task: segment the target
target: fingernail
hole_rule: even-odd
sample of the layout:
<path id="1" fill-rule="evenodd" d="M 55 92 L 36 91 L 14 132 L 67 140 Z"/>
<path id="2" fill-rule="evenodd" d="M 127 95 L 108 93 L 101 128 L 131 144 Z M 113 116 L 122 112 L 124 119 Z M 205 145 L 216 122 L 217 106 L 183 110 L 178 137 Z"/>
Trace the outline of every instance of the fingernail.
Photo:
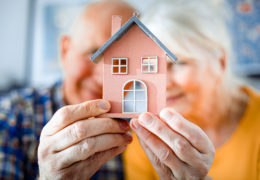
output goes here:
<path id="1" fill-rule="evenodd" d="M 132 125 L 134 129 L 138 129 L 140 126 L 140 125 L 137 119 L 132 119 Z"/>
<path id="2" fill-rule="evenodd" d="M 124 136 L 128 142 L 131 142 L 132 141 L 132 137 L 131 133 L 128 132 L 124 134 Z"/>
<path id="3" fill-rule="evenodd" d="M 170 110 L 165 109 L 161 111 L 160 116 L 160 117 L 166 121 L 171 120 L 173 115 L 172 112 L 168 111 Z"/>
<path id="4" fill-rule="evenodd" d="M 103 100 L 101 100 L 97 103 L 98 105 L 98 107 L 104 110 L 109 110 L 110 106 L 107 101 Z"/>
<path id="5" fill-rule="evenodd" d="M 125 120 L 120 120 L 119 125 L 122 130 L 129 130 L 129 123 Z"/>
<path id="6" fill-rule="evenodd" d="M 150 114 L 146 113 L 144 114 L 142 114 L 139 118 L 140 121 L 141 119 L 141 123 L 142 122 L 146 125 L 148 125 L 152 123 L 153 119 L 153 118 Z"/>

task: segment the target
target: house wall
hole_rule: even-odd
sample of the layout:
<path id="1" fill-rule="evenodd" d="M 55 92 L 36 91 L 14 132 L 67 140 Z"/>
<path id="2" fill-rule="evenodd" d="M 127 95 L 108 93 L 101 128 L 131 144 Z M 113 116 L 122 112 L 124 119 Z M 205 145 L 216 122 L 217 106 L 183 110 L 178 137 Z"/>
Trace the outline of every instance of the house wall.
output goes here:
<path id="1" fill-rule="evenodd" d="M 135 79 L 142 80 L 146 84 L 147 88 L 147 100 L 148 98 L 147 110 L 156 114 L 159 114 L 160 110 L 165 107 L 166 103 L 166 98 L 165 100 L 166 92 L 166 56 L 163 50 L 151 39 L 136 25 L 133 25 L 131 29 L 118 41 L 115 41 L 112 46 L 107 49 L 104 54 L 104 69 L 103 98 L 110 101 L 111 105 L 111 109 L 110 113 L 122 113 L 122 96 L 123 86 L 125 82 L 131 79 Z M 154 74 L 143 74 L 141 71 L 141 56 L 158 56 L 158 73 Z M 124 57 L 128 58 L 128 75 L 112 75 L 111 68 L 112 58 L 117 58 L 119 57 Z"/>

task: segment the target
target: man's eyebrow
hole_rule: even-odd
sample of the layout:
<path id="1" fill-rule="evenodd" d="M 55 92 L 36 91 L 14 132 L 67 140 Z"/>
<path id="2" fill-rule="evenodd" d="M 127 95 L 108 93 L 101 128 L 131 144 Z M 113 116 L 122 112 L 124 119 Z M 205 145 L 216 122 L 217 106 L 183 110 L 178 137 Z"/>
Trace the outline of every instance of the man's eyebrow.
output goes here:
<path id="1" fill-rule="evenodd" d="M 92 55 L 93 54 L 100 48 L 93 48 L 91 51 Z"/>
<path id="2" fill-rule="evenodd" d="M 98 49 L 99 48 L 91 48 L 93 49 L 88 49 L 84 51 L 84 54 L 87 55 L 91 54 L 91 55 L 95 53 Z"/>

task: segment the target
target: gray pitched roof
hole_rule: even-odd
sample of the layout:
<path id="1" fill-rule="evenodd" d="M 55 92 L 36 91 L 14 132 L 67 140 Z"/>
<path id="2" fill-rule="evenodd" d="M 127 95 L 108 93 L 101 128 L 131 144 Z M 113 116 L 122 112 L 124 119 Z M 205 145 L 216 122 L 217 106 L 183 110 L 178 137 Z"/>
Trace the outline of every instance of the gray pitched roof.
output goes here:
<path id="1" fill-rule="evenodd" d="M 91 58 L 90 58 L 93 62 L 98 63 L 97 59 L 101 59 L 99 57 L 101 56 L 106 49 L 112 45 L 114 41 L 119 40 L 134 24 L 134 23 L 149 37 L 159 46 L 161 47 L 172 61 L 176 61 L 177 59 L 177 58 L 162 42 L 146 27 L 136 16 L 132 16 L 111 38 L 99 49 L 95 52 Z"/>

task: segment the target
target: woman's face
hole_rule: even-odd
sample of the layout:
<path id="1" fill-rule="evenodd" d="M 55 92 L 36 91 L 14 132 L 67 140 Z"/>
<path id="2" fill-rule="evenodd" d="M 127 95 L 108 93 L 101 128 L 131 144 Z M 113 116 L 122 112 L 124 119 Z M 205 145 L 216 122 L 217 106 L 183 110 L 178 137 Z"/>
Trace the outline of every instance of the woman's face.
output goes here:
<path id="1" fill-rule="evenodd" d="M 179 59 L 176 65 L 168 61 L 167 67 L 168 71 L 167 76 L 167 105 L 174 108 L 186 117 L 190 117 L 195 116 L 199 114 L 204 113 L 211 107 L 211 104 L 214 100 L 214 95 L 216 91 L 216 87 L 218 84 L 221 76 L 220 71 L 215 71 L 219 69 L 219 63 L 215 64 L 211 61 L 217 61 L 210 59 L 187 58 L 181 55 L 177 56 Z"/>

